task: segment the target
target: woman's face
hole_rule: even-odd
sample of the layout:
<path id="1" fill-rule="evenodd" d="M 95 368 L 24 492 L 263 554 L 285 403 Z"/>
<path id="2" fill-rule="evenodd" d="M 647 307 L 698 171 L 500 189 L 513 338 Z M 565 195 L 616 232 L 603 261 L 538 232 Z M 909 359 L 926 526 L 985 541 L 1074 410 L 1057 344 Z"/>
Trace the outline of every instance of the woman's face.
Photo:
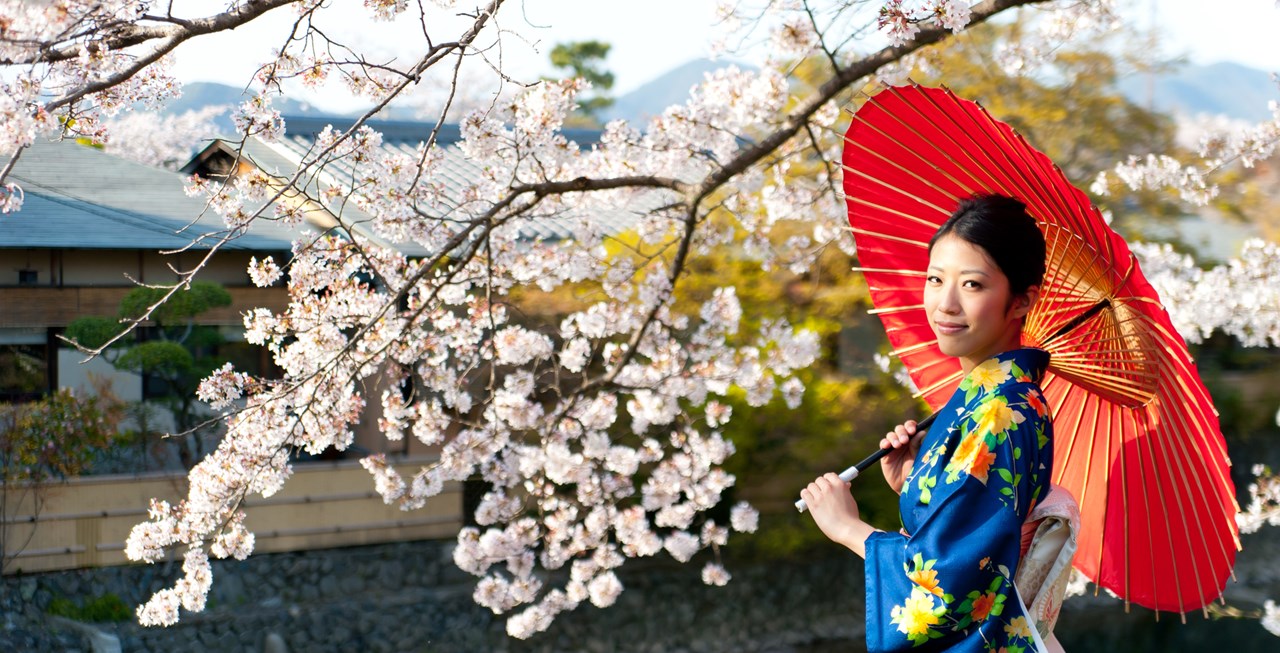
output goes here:
<path id="1" fill-rule="evenodd" d="M 923 296 L 924 307 L 942 353 L 959 358 L 963 369 L 967 372 L 987 358 L 1021 346 L 1021 322 L 1039 292 L 1034 286 L 1026 295 L 1011 297 L 1008 279 L 982 248 L 953 235 L 947 235 L 938 240 L 931 251 Z"/>

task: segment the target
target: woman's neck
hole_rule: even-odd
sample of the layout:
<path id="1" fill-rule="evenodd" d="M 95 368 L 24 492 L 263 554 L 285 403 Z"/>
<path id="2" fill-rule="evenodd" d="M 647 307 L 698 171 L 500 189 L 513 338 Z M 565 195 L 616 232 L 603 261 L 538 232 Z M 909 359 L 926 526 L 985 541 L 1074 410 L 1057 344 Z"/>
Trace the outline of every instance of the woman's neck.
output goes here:
<path id="1" fill-rule="evenodd" d="M 962 370 L 966 375 L 983 362 L 1002 353 L 1022 348 L 1021 335 L 1021 328 L 1018 328 L 990 349 L 983 352 L 976 352 L 971 355 L 958 357 Z"/>

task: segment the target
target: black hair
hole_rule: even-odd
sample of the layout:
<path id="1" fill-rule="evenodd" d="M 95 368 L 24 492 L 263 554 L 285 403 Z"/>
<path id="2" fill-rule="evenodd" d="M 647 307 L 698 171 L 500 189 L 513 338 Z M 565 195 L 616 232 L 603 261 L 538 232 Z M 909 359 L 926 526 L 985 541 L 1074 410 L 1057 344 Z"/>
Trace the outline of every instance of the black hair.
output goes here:
<path id="1" fill-rule="evenodd" d="M 942 237 L 952 234 L 982 249 L 1008 278 L 1011 292 L 1015 296 L 1024 293 L 1029 287 L 1040 285 L 1045 271 L 1045 238 L 1035 219 L 1027 213 L 1025 204 L 1014 198 L 991 194 L 978 195 L 962 200 L 948 219 L 941 225 L 928 244 L 929 252 Z"/>

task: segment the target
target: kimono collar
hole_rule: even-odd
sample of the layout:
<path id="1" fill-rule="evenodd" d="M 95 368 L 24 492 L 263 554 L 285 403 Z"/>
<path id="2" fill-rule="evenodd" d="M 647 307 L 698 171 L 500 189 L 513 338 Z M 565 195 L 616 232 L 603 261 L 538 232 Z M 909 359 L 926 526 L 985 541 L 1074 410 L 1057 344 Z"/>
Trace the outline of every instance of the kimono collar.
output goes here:
<path id="1" fill-rule="evenodd" d="M 1039 383 L 1043 377 L 1048 365 L 1050 357 L 1047 351 L 1034 348 L 1020 348 L 1001 353 L 986 360 L 971 370 L 962 383 L 962 387 L 982 386 L 989 390 L 1009 384 L 1024 382 Z"/>

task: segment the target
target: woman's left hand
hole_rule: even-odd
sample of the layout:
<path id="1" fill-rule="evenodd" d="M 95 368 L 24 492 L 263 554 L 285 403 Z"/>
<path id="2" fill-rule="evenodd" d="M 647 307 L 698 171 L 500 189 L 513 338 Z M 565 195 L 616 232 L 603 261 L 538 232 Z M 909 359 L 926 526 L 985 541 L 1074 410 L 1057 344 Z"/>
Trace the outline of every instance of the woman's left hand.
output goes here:
<path id="1" fill-rule="evenodd" d="M 858 506 L 850 491 L 850 484 L 842 480 L 834 473 L 828 473 L 816 479 L 801 491 L 801 497 L 807 504 L 808 510 L 823 533 L 834 542 L 842 544 L 863 556 L 865 538 L 874 530 L 861 520 Z"/>

